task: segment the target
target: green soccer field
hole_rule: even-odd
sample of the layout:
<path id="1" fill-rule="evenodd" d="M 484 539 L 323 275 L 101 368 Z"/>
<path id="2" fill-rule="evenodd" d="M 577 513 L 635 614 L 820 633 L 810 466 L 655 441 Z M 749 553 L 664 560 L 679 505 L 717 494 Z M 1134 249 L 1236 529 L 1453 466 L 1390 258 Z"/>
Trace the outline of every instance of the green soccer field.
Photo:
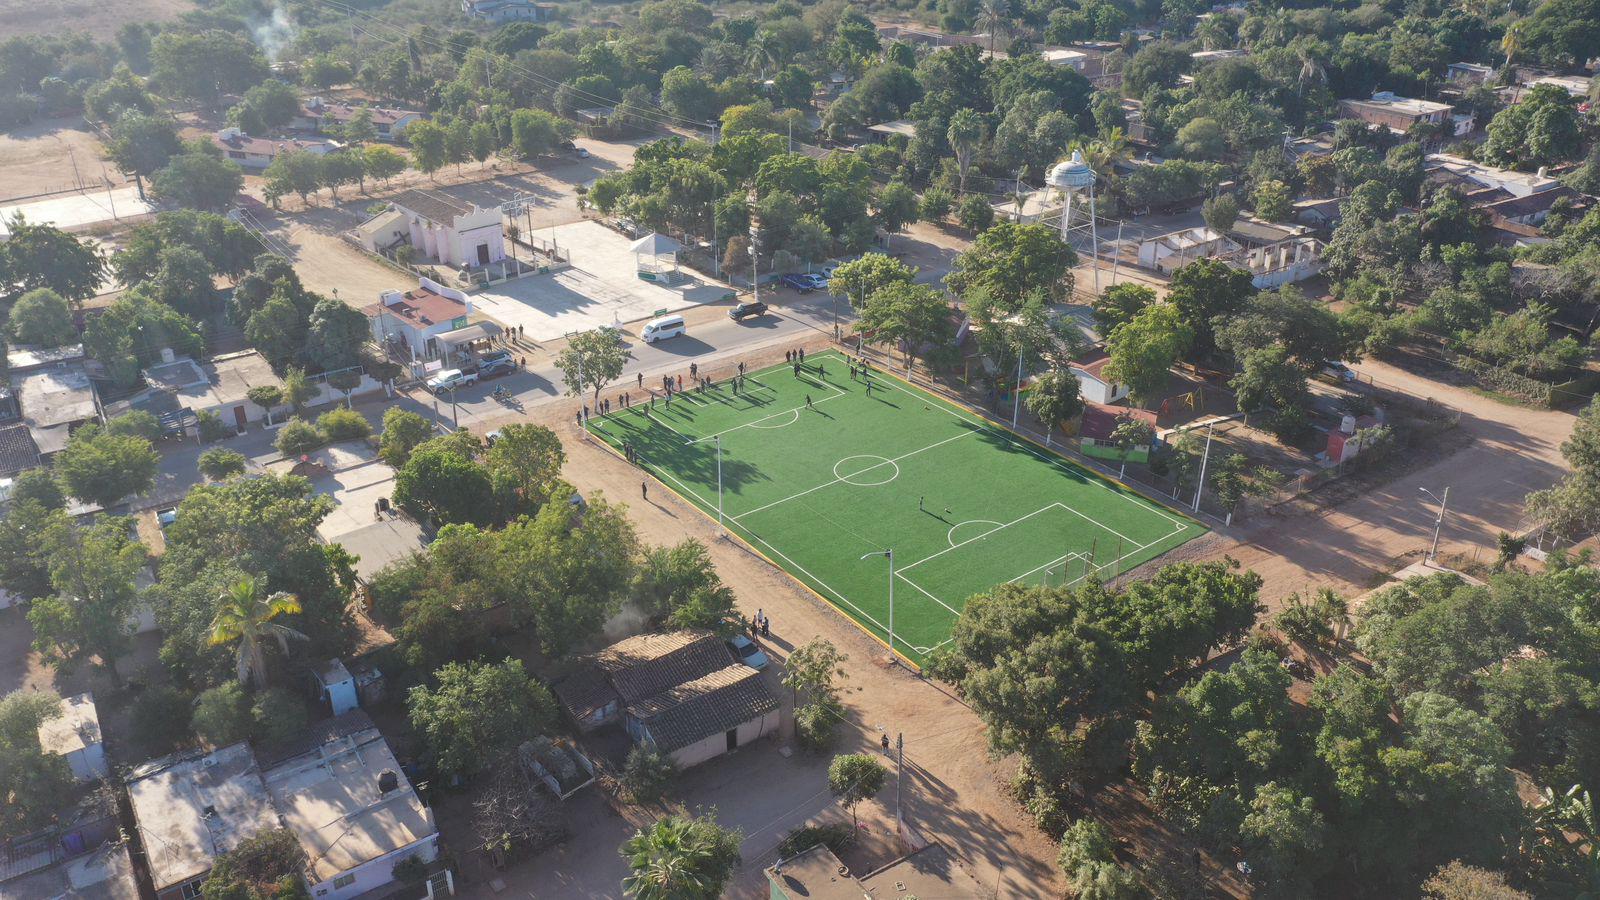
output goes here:
<path id="1" fill-rule="evenodd" d="M 718 444 L 721 450 L 721 514 L 727 527 L 886 643 L 891 629 L 889 560 L 862 555 L 893 549 L 893 648 L 918 664 L 947 638 L 967 598 L 1000 583 L 1071 584 L 1093 569 L 1108 579 L 1204 533 L 1205 527 L 1019 438 L 963 408 L 875 371 L 867 382 L 851 379 L 844 356 L 830 352 L 809 356 L 799 377 L 786 364 L 750 374 L 737 395 L 726 381 L 708 393 L 685 392 L 647 414 L 639 404 L 590 421 L 590 430 L 620 450 L 629 443 L 647 469 L 714 518 L 718 518 Z"/>

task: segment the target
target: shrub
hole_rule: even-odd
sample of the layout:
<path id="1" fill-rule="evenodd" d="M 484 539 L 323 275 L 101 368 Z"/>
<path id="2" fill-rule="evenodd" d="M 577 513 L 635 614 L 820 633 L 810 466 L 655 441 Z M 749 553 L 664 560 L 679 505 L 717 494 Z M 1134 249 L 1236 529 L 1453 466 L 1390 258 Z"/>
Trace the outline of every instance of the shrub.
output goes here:
<path id="1" fill-rule="evenodd" d="M 921 198 L 920 213 L 922 219 L 931 222 L 938 222 L 942 220 L 949 214 L 955 203 L 954 195 L 947 188 L 933 187 L 925 191 Z"/>
<path id="2" fill-rule="evenodd" d="M 349 409 L 335 409 L 322 414 L 318 419 L 316 425 L 328 442 L 334 442 L 363 439 L 371 435 L 371 426 L 361 414 Z"/>
<path id="3" fill-rule="evenodd" d="M 252 730 L 252 720 L 249 701 L 242 684 L 237 681 L 230 681 L 201 693 L 195 706 L 192 719 L 193 728 L 202 739 L 213 746 L 224 746 L 248 738 Z"/>
<path id="4" fill-rule="evenodd" d="M 850 842 L 854 835 L 853 830 L 848 824 L 841 822 L 818 826 L 805 826 L 792 830 L 778 846 L 777 853 L 779 858 L 789 858 L 812 848 L 819 844 L 825 845 L 831 850 L 837 853 Z"/>
<path id="5" fill-rule="evenodd" d="M 237 451 L 221 448 L 211 448 L 201 453 L 198 460 L 199 471 L 207 478 L 214 481 L 220 481 L 244 472 L 247 464 L 245 456 Z"/>
<path id="6" fill-rule="evenodd" d="M 143 410 L 133 410 L 109 420 L 105 429 L 108 433 L 135 436 L 153 442 L 161 439 L 163 432 L 158 419 L 152 414 Z"/>
<path id="7" fill-rule="evenodd" d="M 293 418 L 282 427 L 275 442 L 276 447 L 285 457 L 295 457 L 320 447 L 324 442 L 323 435 L 315 426 L 301 418 Z"/>
<path id="8" fill-rule="evenodd" d="M 994 218 L 994 211 L 986 198 L 978 194 L 968 194 L 957 206 L 957 220 L 961 226 L 975 232 L 980 232 L 985 230 L 993 224 Z"/>
<path id="9" fill-rule="evenodd" d="M 255 725 L 254 732 L 256 739 L 267 745 L 280 744 L 293 739 L 303 732 L 308 718 L 304 706 L 298 697 L 281 688 L 271 688 L 258 695 L 251 710 Z"/>
<path id="10" fill-rule="evenodd" d="M 668 785 L 678 775 L 676 766 L 670 757 L 640 745 L 635 745 L 629 752 L 621 781 L 623 786 L 637 804 L 656 802 L 663 796 Z"/>
<path id="11" fill-rule="evenodd" d="M 800 707 L 795 711 L 796 738 L 802 747 L 808 751 L 819 752 L 827 749 L 832 742 L 836 726 L 841 718 L 842 710 L 836 700 L 826 697 Z"/>
<path id="12" fill-rule="evenodd" d="M 188 739 L 191 733 L 192 703 L 191 697 L 169 686 L 159 685 L 146 688 L 134 702 L 130 713 L 132 734 L 135 741 L 149 754 L 156 755 L 167 752 Z"/>
<path id="13" fill-rule="evenodd" d="M 403 884 L 420 886 L 427 877 L 427 865 L 417 854 L 409 854 L 393 866 L 392 873 L 395 880 Z"/>
<path id="14" fill-rule="evenodd" d="M 197 417 L 199 434 L 201 441 L 209 443 L 224 439 L 237 433 L 236 429 L 228 424 L 215 412 L 207 410 L 199 413 Z"/>

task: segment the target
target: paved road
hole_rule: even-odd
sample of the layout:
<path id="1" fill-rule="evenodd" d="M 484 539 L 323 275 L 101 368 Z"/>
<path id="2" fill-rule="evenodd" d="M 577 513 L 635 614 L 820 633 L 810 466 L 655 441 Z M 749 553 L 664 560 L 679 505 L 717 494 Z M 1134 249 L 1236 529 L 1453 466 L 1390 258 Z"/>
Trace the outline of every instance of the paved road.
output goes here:
<path id="1" fill-rule="evenodd" d="M 624 335 L 631 358 L 614 389 L 602 392 L 607 397 L 638 384 L 637 375 L 643 374 L 645 385 L 658 384 L 662 374 L 686 374 L 691 361 L 707 369 L 734 364 L 742 354 L 831 333 L 835 304 L 842 328 L 854 320 L 846 301 L 818 293 L 805 296 L 786 290 L 762 295 L 773 307 L 767 316 L 735 323 L 727 317 L 728 303 L 711 304 L 685 312 L 689 325 L 687 334 L 655 344 L 645 344 L 637 338 L 640 322 L 624 325 Z M 527 370 L 457 391 L 453 413 L 448 394 L 435 397 L 420 387 L 408 392 L 408 398 L 440 422 L 468 427 L 536 406 L 560 402 L 570 403 L 575 411 L 581 401 L 565 396 L 565 380 L 553 361 L 559 342 L 546 342 L 529 353 Z M 514 392 L 512 402 L 503 403 L 492 398 L 492 392 L 501 385 Z"/>

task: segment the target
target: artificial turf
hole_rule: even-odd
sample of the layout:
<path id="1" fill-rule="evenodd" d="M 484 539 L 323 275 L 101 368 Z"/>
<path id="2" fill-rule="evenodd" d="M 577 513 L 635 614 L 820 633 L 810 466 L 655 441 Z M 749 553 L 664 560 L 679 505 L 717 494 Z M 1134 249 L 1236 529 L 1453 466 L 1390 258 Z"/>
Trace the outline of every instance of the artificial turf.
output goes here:
<path id="1" fill-rule="evenodd" d="M 589 420 L 589 430 L 620 450 L 630 445 L 642 465 L 714 519 L 718 518 L 718 439 L 721 447 L 722 514 L 725 526 L 886 643 L 889 638 L 889 560 L 862 554 L 894 550 L 894 649 L 918 664 L 946 639 L 967 598 L 1004 581 L 1061 584 L 1082 579 L 1091 563 L 1107 579 L 1204 533 L 1204 526 L 991 424 L 970 411 L 879 371 L 852 381 L 845 357 L 833 351 L 808 356 L 799 376 L 786 364 L 748 374 L 740 393 L 726 380 L 707 392 L 685 391 L 668 403 L 635 404 Z"/>

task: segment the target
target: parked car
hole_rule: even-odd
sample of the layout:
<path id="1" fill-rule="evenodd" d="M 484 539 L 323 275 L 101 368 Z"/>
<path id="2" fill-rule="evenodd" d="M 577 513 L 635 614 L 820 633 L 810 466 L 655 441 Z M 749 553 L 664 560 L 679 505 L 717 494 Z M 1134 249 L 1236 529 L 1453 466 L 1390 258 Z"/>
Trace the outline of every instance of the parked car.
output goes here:
<path id="1" fill-rule="evenodd" d="M 725 643 L 736 658 L 750 667 L 759 671 L 764 669 L 768 664 L 769 660 L 765 653 L 749 638 L 743 635 L 736 635 Z"/>
<path id="2" fill-rule="evenodd" d="M 1353 382 L 1357 380 L 1357 374 L 1343 362 L 1333 361 L 1325 363 L 1320 372 L 1322 376 L 1341 382 Z"/>
<path id="3" fill-rule="evenodd" d="M 813 291 L 827 289 L 827 280 L 816 274 L 806 273 L 789 273 L 781 276 L 780 281 L 783 285 L 793 288 L 802 294 L 807 294 Z"/>
<path id="4" fill-rule="evenodd" d="M 729 311 L 729 318 L 735 321 L 739 321 L 745 318 L 765 315 L 768 311 L 767 304 L 760 302 L 741 302 Z"/>
<path id="5" fill-rule="evenodd" d="M 485 379 L 508 374 L 516 370 L 517 364 L 511 357 L 505 356 L 480 362 L 476 375 Z"/>
<path id="6" fill-rule="evenodd" d="M 575 152 L 577 157 L 580 159 L 585 159 L 589 158 L 591 154 L 586 148 L 578 147 Z"/>
<path id="7" fill-rule="evenodd" d="M 686 323 L 684 317 L 680 315 L 668 315 L 646 323 L 641 330 L 641 338 L 645 343 L 650 344 L 686 333 Z"/>
<path id="8" fill-rule="evenodd" d="M 478 355 L 478 359 L 480 364 L 480 369 L 483 364 L 502 359 L 508 360 L 512 358 L 510 351 L 502 348 L 496 348 L 484 352 Z"/>
<path id="9" fill-rule="evenodd" d="M 447 369 L 428 379 L 425 384 L 428 389 L 436 393 L 442 390 L 455 390 L 478 382 L 478 373 L 466 372 L 460 369 Z"/>

